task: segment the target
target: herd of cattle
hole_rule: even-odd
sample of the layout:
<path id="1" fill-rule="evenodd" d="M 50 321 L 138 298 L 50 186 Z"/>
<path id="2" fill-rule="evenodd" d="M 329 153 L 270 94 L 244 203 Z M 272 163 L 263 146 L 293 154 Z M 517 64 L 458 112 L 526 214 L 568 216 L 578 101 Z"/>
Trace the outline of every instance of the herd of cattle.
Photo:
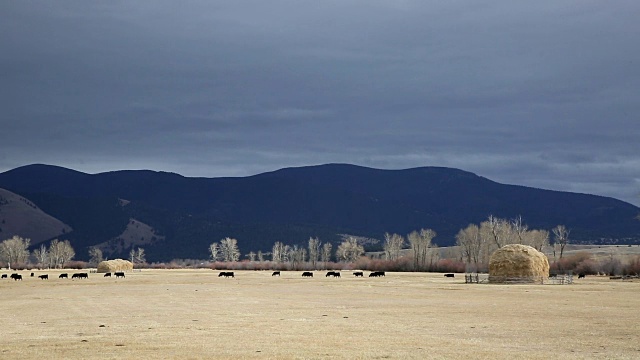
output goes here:
<path id="1" fill-rule="evenodd" d="M 329 277 L 340 278 L 342 273 L 336 271 L 328 271 L 324 277 Z M 369 274 L 369 277 L 375 277 L 386 276 L 384 271 L 374 271 Z M 234 272 L 220 272 L 218 277 L 230 277 L 235 278 Z M 313 272 L 307 271 L 302 273 L 302 277 L 313 277 Z M 356 277 L 364 277 L 364 273 L 361 271 L 356 271 L 352 273 Z M 281 271 L 274 271 L 271 276 L 281 276 Z"/>
<path id="2" fill-rule="evenodd" d="M 9 276 L 6 274 L 2 274 L 0 279 L 7 279 L 8 277 L 16 281 L 23 279 L 22 274 L 14 273 Z M 89 275 L 85 272 L 80 273 L 76 273 L 72 274 L 71 279 L 88 279 Z M 125 278 L 125 272 L 115 272 L 114 275 L 117 278 L 121 278 L 119 277 Z M 58 276 L 59 279 L 69 279 L 69 273 L 63 273 Z M 44 280 L 48 280 L 49 278 L 48 274 L 38 275 L 38 279 Z M 104 277 L 111 277 L 112 274 L 109 272 L 104 274 Z M 32 271 L 31 276 L 32 277 L 36 276 Z"/>

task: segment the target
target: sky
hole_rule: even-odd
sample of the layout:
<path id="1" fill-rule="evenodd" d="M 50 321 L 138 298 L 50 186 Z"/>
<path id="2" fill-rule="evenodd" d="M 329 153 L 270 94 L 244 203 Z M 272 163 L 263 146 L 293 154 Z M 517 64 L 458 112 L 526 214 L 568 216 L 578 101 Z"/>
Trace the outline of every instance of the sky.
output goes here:
<path id="1" fill-rule="evenodd" d="M 246 176 L 288 167 L 333 163 L 347 163 L 383 169 L 441 166 L 463 169 L 502 183 L 611 196 L 640 206 L 640 1 L 502 1 L 363 0 L 131 1 L 0 1 L 0 172 L 32 163 L 58 165 L 89 173 L 128 169 L 148 169 L 201 177 Z"/>

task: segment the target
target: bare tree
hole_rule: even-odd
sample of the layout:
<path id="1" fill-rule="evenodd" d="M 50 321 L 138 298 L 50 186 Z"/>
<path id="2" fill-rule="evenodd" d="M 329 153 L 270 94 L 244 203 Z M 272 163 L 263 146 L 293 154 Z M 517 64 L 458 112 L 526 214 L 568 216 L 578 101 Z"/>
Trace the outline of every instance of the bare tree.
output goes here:
<path id="1" fill-rule="evenodd" d="M 511 228 L 513 232 L 518 239 L 519 244 L 526 244 L 526 240 L 525 238 L 528 232 L 528 227 L 527 225 L 523 223 L 521 214 L 519 216 L 512 220 L 511 223 Z"/>
<path id="2" fill-rule="evenodd" d="M 286 251 L 287 246 L 281 242 L 275 242 L 272 248 L 272 261 L 277 263 L 281 263 L 285 261 L 286 259 Z"/>
<path id="3" fill-rule="evenodd" d="M 264 262 L 264 258 L 265 254 L 261 251 L 259 250 L 257 254 L 257 258 L 259 262 Z"/>
<path id="4" fill-rule="evenodd" d="M 237 245 L 237 240 L 233 238 L 226 237 L 220 241 L 220 248 L 223 259 L 223 261 L 228 262 L 234 262 L 238 261 L 241 255 Z"/>
<path id="5" fill-rule="evenodd" d="M 62 268 L 66 262 L 72 260 L 75 255 L 75 251 L 68 240 L 60 241 L 58 239 L 54 239 L 50 244 L 49 249 L 49 260 L 52 268 Z"/>
<path id="6" fill-rule="evenodd" d="M 542 252 L 545 246 L 549 245 L 549 232 L 545 230 L 532 230 L 527 233 L 528 241 L 527 245 L 534 247 L 538 251 Z"/>
<path id="7" fill-rule="evenodd" d="M 306 260 L 306 255 L 307 251 L 305 248 L 295 245 L 291 247 L 287 247 L 288 260 L 290 264 L 292 269 L 298 269 L 298 266 Z"/>
<path id="8" fill-rule="evenodd" d="M 138 247 L 135 253 L 135 262 L 139 264 L 145 263 L 146 261 L 146 257 L 145 250 L 142 248 Z"/>
<path id="9" fill-rule="evenodd" d="M 408 235 L 408 239 L 412 250 L 413 250 L 413 256 L 414 260 L 413 264 L 415 270 L 424 270 L 426 267 L 427 259 L 432 240 L 436 236 L 436 232 L 430 229 L 421 229 L 420 232 L 414 231 Z"/>
<path id="10" fill-rule="evenodd" d="M 103 261 L 103 254 L 102 250 L 97 247 L 94 246 L 89 248 L 89 252 L 90 260 L 89 259 L 90 264 L 95 265 L 97 266 L 99 263 Z"/>
<path id="11" fill-rule="evenodd" d="M 220 245 L 216 242 L 209 244 L 209 251 L 211 260 L 215 262 L 216 261 L 220 260 Z"/>
<path id="12" fill-rule="evenodd" d="M 395 234 L 391 235 L 388 233 L 384 233 L 385 241 L 383 247 L 385 255 L 385 260 L 395 260 L 399 258 L 401 249 L 404 244 L 404 239 L 401 235 Z"/>
<path id="13" fill-rule="evenodd" d="M 252 251 L 250 252 L 245 256 L 252 262 L 255 262 L 256 258 L 256 253 Z"/>
<path id="14" fill-rule="evenodd" d="M 488 238 L 481 235 L 481 230 L 476 224 L 470 224 L 467 228 L 460 230 L 456 236 L 457 245 L 461 247 L 464 259 L 470 269 L 468 270 L 474 272 L 478 271 L 483 249 L 485 249 Z"/>
<path id="15" fill-rule="evenodd" d="M 313 269 L 317 269 L 317 263 L 320 257 L 321 248 L 321 244 L 320 240 L 316 237 L 317 238 L 310 237 L 309 240 L 308 244 L 309 260 Z"/>
<path id="16" fill-rule="evenodd" d="M 331 260 L 332 248 L 332 244 L 327 242 L 328 243 L 323 244 L 322 248 L 321 261 L 326 265 Z"/>
<path id="17" fill-rule="evenodd" d="M 349 237 L 349 238 L 339 245 L 335 255 L 340 259 L 344 260 L 346 262 L 354 262 L 364 254 L 364 250 L 363 246 L 357 243 L 357 239 L 353 237 Z"/>
<path id="18" fill-rule="evenodd" d="M 37 261 L 40 268 L 41 269 L 49 266 L 48 257 L 49 259 L 49 253 L 46 246 L 42 243 L 41 245 L 38 249 L 34 250 L 33 255 L 35 256 Z"/>
<path id="19" fill-rule="evenodd" d="M 17 264 L 22 264 L 26 263 L 28 259 L 30 254 L 28 248 L 30 243 L 30 239 L 25 239 L 21 237 L 16 235 L 9 239 L 4 240 L 0 245 L 0 259 L 10 264 L 12 263 Z"/>
<path id="20" fill-rule="evenodd" d="M 484 226 L 489 230 L 492 237 L 493 243 L 498 249 L 508 244 L 517 242 L 513 237 L 513 233 L 514 233 L 511 222 L 504 219 L 493 217 L 495 216 L 490 215 L 487 221 L 483 222 L 480 227 Z"/>
<path id="21" fill-rule="evenodd" d="M 75 252 L 69 241 L 70 240 L 64 240 L 62 243 L 62 248 L 61 257 L 62 265 L 66 264 L 68 261 L 72 260 L 75 256 Z"/>
<path id="22" fill-rule="evenodd" d="M 49 248 L 49 267 L 52 268 L 57 268 L 60 263 L 62 249 L 62 245 L 58 239 L 55 239 L 51 241 Z"/>
<path id="23" fill-rule="evenodd" d="M 564 250 L 567 244 L 568 244 L 570 231 L 563 225 L 557 225 L 552 231 L 554 235 L 554 248 L 557 244 L 560 249 L 560 254 L 559 258 L 562 259 Z"/>

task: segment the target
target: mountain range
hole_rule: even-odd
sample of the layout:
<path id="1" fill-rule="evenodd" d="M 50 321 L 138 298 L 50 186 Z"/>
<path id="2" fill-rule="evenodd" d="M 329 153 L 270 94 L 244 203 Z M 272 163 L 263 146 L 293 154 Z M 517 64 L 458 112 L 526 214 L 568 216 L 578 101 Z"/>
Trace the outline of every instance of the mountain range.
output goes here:
<path id="1" fill-rule="evenodd" d="M 55 166 L 38 164 L 20 167 L 0 174 L 0 183 L 5 199 L 12 193 L 26 201 L 55 221 L 49 233 L 30 234 L 16 222 L 27 223 L 24 217 L 37 216 L 28 211 L 19 216 L 0 202 L 0 239 L 8 238 L 20 231 L 31 237 L 33 246 L 55 238 L 71 240 L 79 259 L 86 258 L 88 246 L 100 246 L 109 257 L 125 256 L 133 246 L 144 246 L 149 261 L 163 261 L 179 258 L 207 258 L 208 245 L 225 237 L 235 237 L 242 253 L 260 250 L 267 253 L 275 241 L 304 246 L 310 237 L 319 237 L 322 242 L 339 242 L 343 236 L 350 235 L 373 239 L 367 244 L 371 250 L 379 250 L 384 232 L 404 234 L 427 227 L 438 232 L 434 242 L 441 246 L 454 245 L 456 232 L 472 223 L 478 224 L 491 215 L 510 219 L 520 215 L 529 228 L 549 230 L 560 223 L 570 228 L 572 241 L 587 243 L 636 243 L 640 238 L 639 207 L 616 199 L 593 195 L 539 189 L 498 183 L 466 171 L 440 167 L 424 167 L 401 170 L 383 170 L 345 164 L 335 164 L 290 168 L 244 177 L 200 178 L 186 177 L 173 173 L 144 170 L 128 170 L 89 174 Z"/>

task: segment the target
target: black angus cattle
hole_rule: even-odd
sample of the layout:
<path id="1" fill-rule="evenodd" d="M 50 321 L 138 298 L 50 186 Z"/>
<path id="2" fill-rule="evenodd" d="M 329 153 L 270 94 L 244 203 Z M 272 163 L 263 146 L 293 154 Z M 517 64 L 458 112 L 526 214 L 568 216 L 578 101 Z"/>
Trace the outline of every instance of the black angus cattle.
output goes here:
<path id="1" fill-rule="evenodd" d="M 4 279 L 6 279 L 8 277 L 7 274 L 2 274 L 1 278 Z"/>
<path id="2" fill-rule="evenodd" d="M 324 276 L 327 277 L 331 276 L 335 278 L 337 277 L 340 277 L 340 272 L 330 271 Z"/>
<path id="3" fill-rule="evenodd" d="M 34 273 L 32 271 L 30 275 L 32 277 L 34 277 Z"/>
<path id="4" fill-rule="evenodd" d="M 220 272 L 218 276 L 219 277 L 226 277 L 226 278 L 230 277 L 234 278 L 235 276 L 234 277 L 234 272 Z"/>
<path id="5" fill-rule="evenodd" d="M 88 274 L 86 273 L 75 273 L 72 275 L 72 279 L 78 278 L 79 279 L 87 278 L 88 280 Z"/>
<path id="6" fill-rule="evenodd" d="M 111 273 L 110 272 L 106 272 L 108 273 L 105 273 L 103 277 L 111 277 Z"/>
<path id="7" fill-rule="evenodd" d="M 581 279 L 586 277 L 586 274 L 585 273 L 581 273 L 578 275 L 578 279 Z"/>
<path id="8" fill-rule="evenodd" d="M 115 272 L 114 274 L 116 278 L 121 278 L 119 277 L 125 278 L 125 273 L 123 272 Z"/>
<path id="9" fill-rule="evenodd" d="M 354 272 L 353 275 L 356 277 L 362 277 L 364 276 L 363 272 L 359 271 L 358 272 Z"/>
<path id="10" fill-rule="evenodd" d="M 446 273 L 448 274 L 444 274 L 444 277 L 453 278 L 455 277 L 455 275 L 451 273 Z"/>
<path id="11" fill-rule="evenodd" d="M 383 271 L 374 271 L 376 272 L 371 272 L 369 275 L 369 277 L 376 277 L 385 276 L 385 272 Z"/>
<path id="12" fill-rule="evenodd" d="M 60 280 L 61 279 L 64 278 L 68 278 L 68 274 L 67 273 L 63 273 L 59 275 Z"/>
<path id="13" fill-rule="evenodd" d="M 43 274 L 45 275 L 40 275 L 37 277 L 43 280 L 48 280 L 48 274 Z"/>
<path id="14" fill-rule="evenodd" d="M 281 272 L 279 271 L 274 271 L 272 274 L 272 276 L 280 276 L 281 274 Z"/>
<path id="15" fill-rule="evenodd" d="M 311 272 L 303 272 L 302 275 L 302 277 L 313 277 L 313 273 Z"/>
<path id="16" fill-rule="evenodd" d="M 13 281 L 22 280 L 22 275 L 15 273 L 10 276 L 10 277 L 15 280 Z"/>

